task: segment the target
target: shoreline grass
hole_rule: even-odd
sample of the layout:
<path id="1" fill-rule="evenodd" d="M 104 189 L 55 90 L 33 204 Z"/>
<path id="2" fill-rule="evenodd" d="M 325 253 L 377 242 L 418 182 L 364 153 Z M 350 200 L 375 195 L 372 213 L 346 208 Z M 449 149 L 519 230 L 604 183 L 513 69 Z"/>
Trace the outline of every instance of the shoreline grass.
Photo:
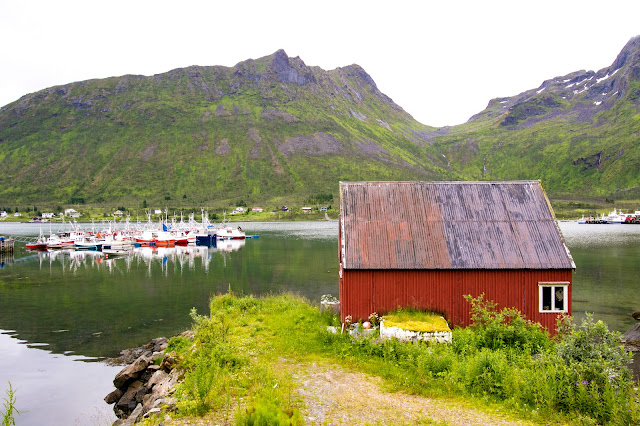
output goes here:
<path id="1" fill-rule="evenodd" d="M 200 315 L 193 311 L 195 338 L 191 342 L 182 337 L 172 338 L 169 350 L 176 351 L 185 374 L 175 393 L 178 416 L 208 416 L 225 423 L 248 424 L 304 424 L 305 403 L 295 391 L 297 383 L 281 366 L 283 362 L 311 362 L 326 363 L 380 377 L 388 389 L 425 397 L 459 401 L 480 411 L 506 413 L 509 417 L 536 423 L 555 424 L 632 424 L 640 422 L 639 393 L 626 366 L 629 358 L 618 345 L 619 334 L 609 331 L 604 324 L 588 317 L 580 327 L 565 319 L 560 336 L 556 341 L 538 326 L 525 321 L 516 310 L 494 311 L 488 302 L 473 298 L 471 308 L 479 320 L 471 328 L 454 328 L 452 344 L 403 343 L 392 340 L 381 341 L 376 335 L 354 339 L 345 334 L 331 334 L 326 326 L 340 326 L 339 318 L 328 312 L 323 313 L 303 299 L 292 295 L 279 295 L 262 298 L 226 294 L 212 297 L 209 315 Z"/>

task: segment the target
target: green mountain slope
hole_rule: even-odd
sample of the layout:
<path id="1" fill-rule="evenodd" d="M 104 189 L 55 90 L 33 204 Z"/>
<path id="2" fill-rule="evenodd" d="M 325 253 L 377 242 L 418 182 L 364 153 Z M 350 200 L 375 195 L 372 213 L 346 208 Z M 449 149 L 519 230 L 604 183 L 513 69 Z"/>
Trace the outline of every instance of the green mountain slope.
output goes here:
<path id="1" fill-rule="evenodd" d="M 25 96 L 0 110 L 0 206 L 33 203 L 131 203 L 167 201 L 188 205 L 227 206 L 240 199 L 252 204 L 298 203 L 321 194 L 337 194 L 339 180 L 491 180 L 540 179 L 553 199 L 640 199 L 640 36 L 630 40 L 610 67 L 597 71 L 579 71 L 542 82 L 541 86 L 512 97 L 491 100 L 486 108 L 461 126 L 434 128 L 419 123 L 375 87 L 375 81 L 359 66 L 353 65 L 329 71 L 305 65 L 301 58 L 289 58 L 283 50 L 256 60 L 248 60 L 231 67 L 188 67 L 153 76 L 126 76 L 80 82 L 50 88 Z"/>
<path id="2" fill-rule="evenodd" d="M 88 202 L 186 199 L 193 204 L 211 205 L 231 198 L 257 202 L 306 199 L 317 194 L 337 194 L 339 180 L 377 179 L 381 180 L 459 178 L 458 174 L 441 168 L 447 164 L 434 156 L 435 150 L 420 136 L 431 129 L 419 123 L 378 90 L 370 76 L 357 65 L 327 71 L 306 65 L 298 58 L 289 58 L 283 50 L 270 56 L 240 63 L 234 67 L 189 67 L 150 77 L 128 76 L 86 81 L 50 88 L 24 97 L 0 110 L 0 203 L 82 200 Z"/>
<path id="3" fill-rule="evenodd" d="M 472 179 L 500 180 L 505 179 L 541 179 L 550 195 L 555 198 L 608 197 L 619 199 L 640 198 L 640 73 L 640 37 L 634 37 L 624 48 L 610 67 L 597 71 L 581 71 L 546 81 L 539 87 L 513 97 L 492 100 L 486 109 L 470 119 L 466 124 L 449 129 L 446 135 L 436 137 L 436 145 L 450 160 L 450 170 Z"/>

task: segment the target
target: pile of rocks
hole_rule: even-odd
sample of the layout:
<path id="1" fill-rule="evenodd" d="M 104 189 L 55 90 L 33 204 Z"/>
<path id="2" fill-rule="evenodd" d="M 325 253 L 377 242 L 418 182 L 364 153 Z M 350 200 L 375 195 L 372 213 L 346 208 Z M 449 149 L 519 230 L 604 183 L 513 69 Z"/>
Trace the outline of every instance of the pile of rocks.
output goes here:
<path id="1" fill-rule="evenodd" d="M 131 425 L 143 417 L 162 411 L 162 407 L 171 409 L 175 405 L 170 395 L 179 378 L 179 372 L 175 367 L 178 361 L 170 354 L 163 353 L 167 347 L 167 338 L 162 337 L 153 340 L 143 347 L 121 351 L 121 357 L 111 360 L 112 363 L 118 364 L 122 363 L 129 364 L 117 374 L 113 381 L 116 388 L 104 398 L 108 404 L 114 404 L 114 412 L 119 419 L 113 425 Z"/>

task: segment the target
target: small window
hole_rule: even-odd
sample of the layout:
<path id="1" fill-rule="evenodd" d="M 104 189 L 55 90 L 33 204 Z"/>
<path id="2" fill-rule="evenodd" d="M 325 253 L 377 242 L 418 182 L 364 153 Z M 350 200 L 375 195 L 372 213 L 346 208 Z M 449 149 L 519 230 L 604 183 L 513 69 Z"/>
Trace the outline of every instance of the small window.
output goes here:
<path id="1" fill-rule="evenodd" d="M 568 312 L 568 290 L 569 282 L 564 282 L 552 283 L 546 282 L 544 283 L 539 283 L 539 311 L 542 313 L 561 313 Z"/>

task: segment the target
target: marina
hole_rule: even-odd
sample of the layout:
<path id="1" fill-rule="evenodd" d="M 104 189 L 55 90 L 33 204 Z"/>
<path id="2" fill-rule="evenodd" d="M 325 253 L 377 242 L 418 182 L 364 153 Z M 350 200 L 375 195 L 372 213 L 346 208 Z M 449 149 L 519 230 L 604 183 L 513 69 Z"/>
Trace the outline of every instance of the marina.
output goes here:
<path id="1" fill-rule="evenodd" d="M 51 226 L 49 237 L 45 237 L 41 228 L 38 237 L 26 236 L 16 236 L 7 240 L 11 242 L 10 250 L 13 251 L 13 241 L 25 243 L 25 248 L 32 251 L 66 249 L 87 250 L 99 251 L 109 255 L 127 255 L 134 246 L 168 247 L 183 246 L 196 244 L 200 245 L 215 246 L 218 241 L 258 238 L 258 235 L 246 235 L 240 226 L 235 228 L 223 222 L 218 226 L 208 221 L 206 212 L 202 212 L 202 222 L 195 222 L 194 214 L 190 214 L 186 223 L 181 216 L 179 223 L 174 217 L 170 222 L 167 218 L 157 223 L 152 222 L 150 216 L 147 222 L 131 222 L 128 217 L 122 222 L 108 221 L 97 225 L 92 223 L 90 229 L 87 224 L 81 225 L 75 222 L 59 224 L 60 229 L 54 233 Z M 5 245 L 0 245 L 1 251 L 10 251 L 7 242 L 5 250 Z M 4 237 L 0 237 L 0 244 L 4 244 Z"/>
<path id="2" fill-rule="evenodd" d="M 640 211 L 637 210 L 632 213 L 625 213 L 616 209 L 613 210 L 613 211 L 606 215 L 603 212 L 601 216 L 594 216 L 586 217 L 582 216 L 582 218 L 578 219 L 577 223 L 582 224 L 640 224 Z"/>

